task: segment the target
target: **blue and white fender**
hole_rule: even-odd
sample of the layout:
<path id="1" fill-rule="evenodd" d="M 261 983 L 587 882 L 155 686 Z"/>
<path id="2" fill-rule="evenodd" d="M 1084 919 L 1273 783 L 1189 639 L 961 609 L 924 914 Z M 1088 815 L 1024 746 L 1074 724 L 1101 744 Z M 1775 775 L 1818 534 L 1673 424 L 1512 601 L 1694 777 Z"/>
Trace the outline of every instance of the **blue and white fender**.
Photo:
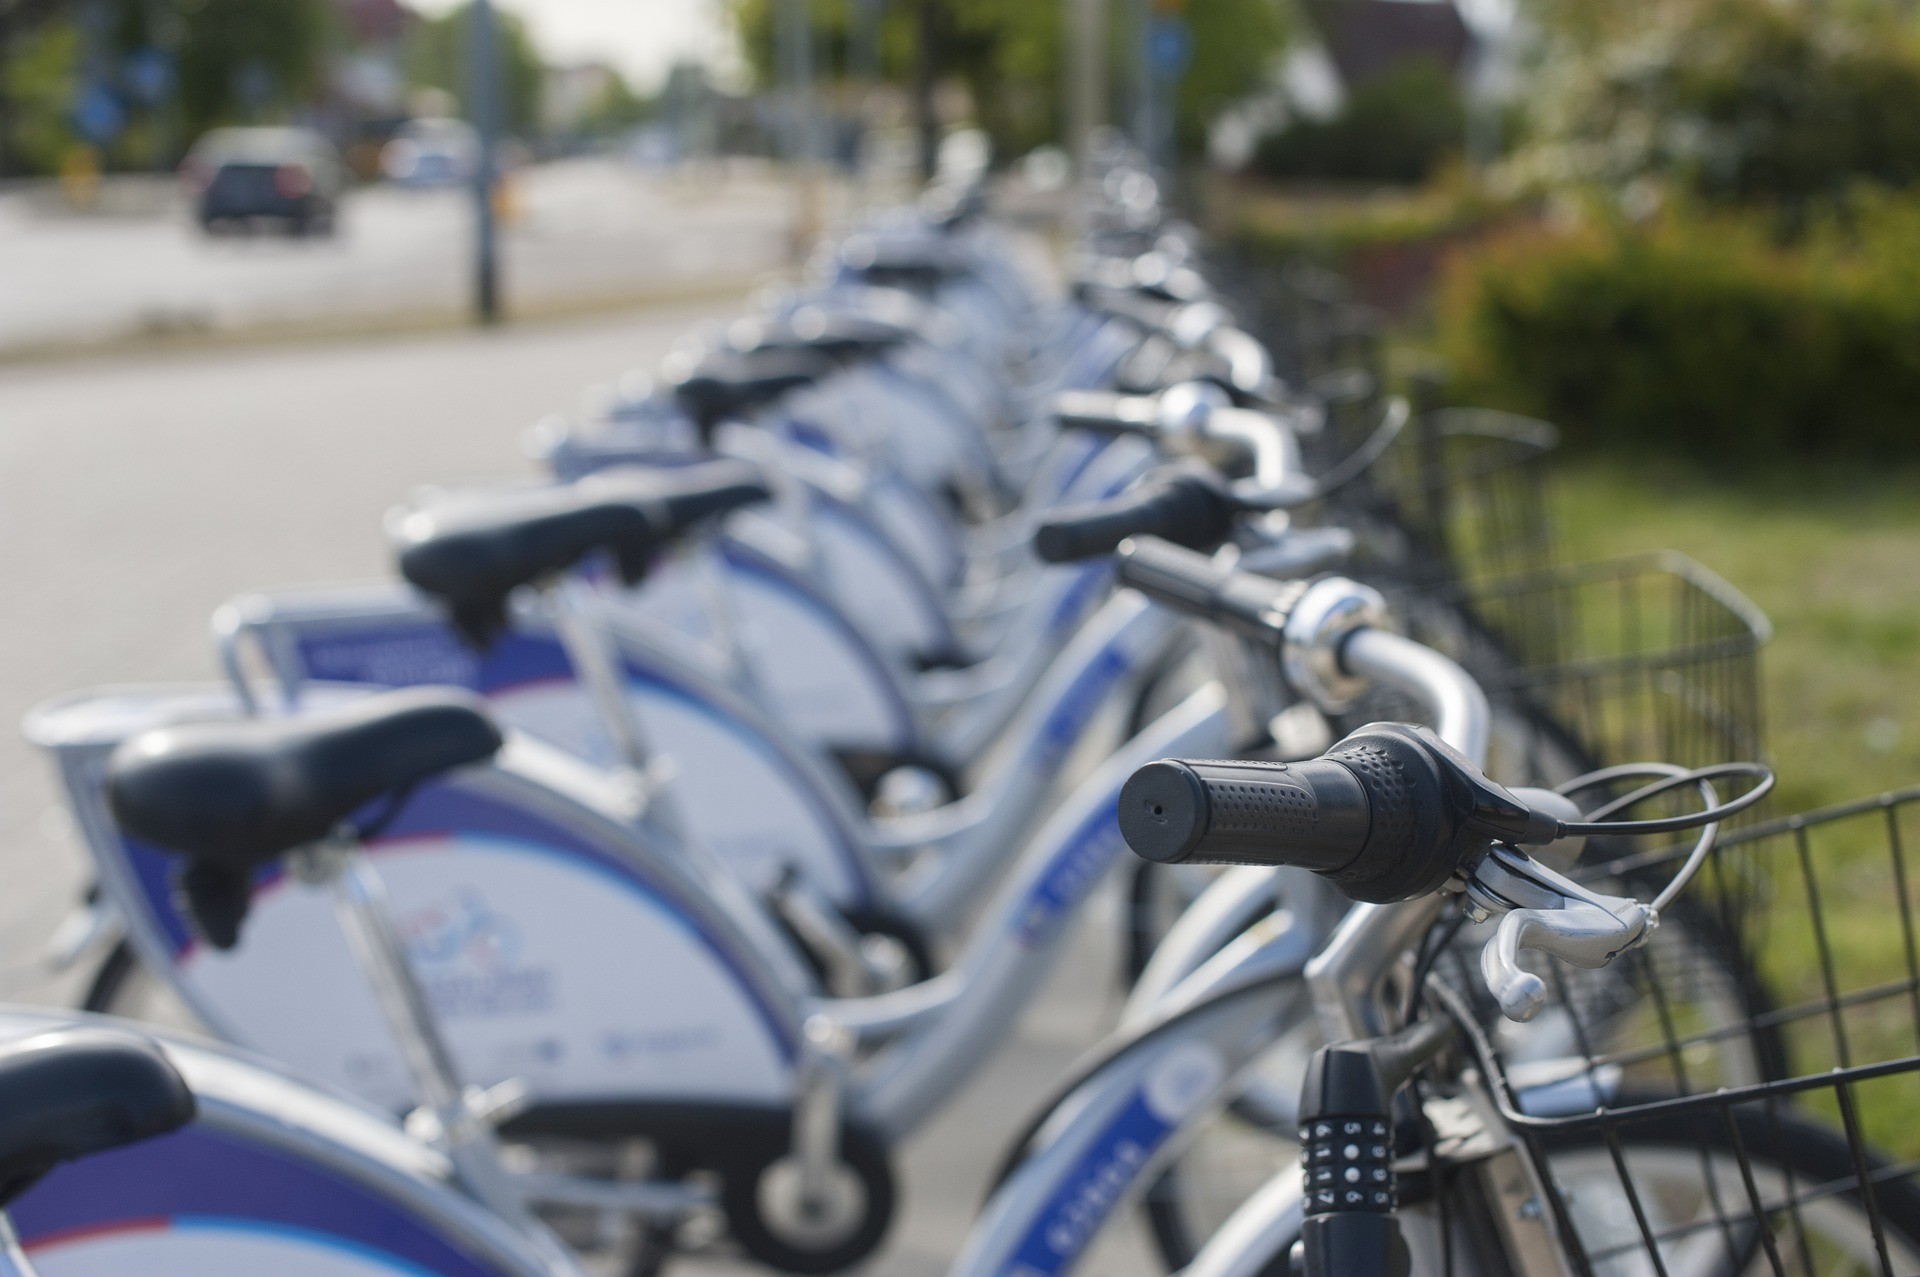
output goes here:
<path id="1" fill-rule="evenodd" d="M 738 628 L 734 643 L 750 671 L 753 691 L 775 718 L 805 741 L 833 750 L 925 753 L 922 729 L 904 691 L 900 669 L 819 589 L 765 548 L 728 536 L 718 543 L 730 621 Z M 717 645 L 713 615 L 690 568 L 669 559 L 634 590 L 608 593 L 610 608 L 636 625 L 663 625 Z"/>
<path id="2" fill-rule="evenodd" d="M 600 773 L 533 740 L 515 736 L 494 763 L 462 770 L 419 787 L 365 850 L 385 882 L 406 949 L 466 1080 L 484 1086 L 519 1077 L 537 1104 L 639 1096 L 662 1101 L 765 1106 L 787 1100 L 800 1031 L 798 1000 L 812 990 L 804 962 L 727 873 L 707 860 L 656 847 L 623 818 L 621 799 Z M 101 784 L 106 756 L 122 738 L 155 726 L 238 714 L 230 691 L 204 688 L 83 694 L 35 711 L 29 734 L 54 752 L 103 890 L 122 912 L 137 956 L 216 1034 L 395 1111 L 413 1103 L 407 1073 L 336 921 L 330 896 L 272 866 L 256 878 L 254 903 L 237 947 L 223 953 L 200 942 L 174 904 L 176 860 L 121 833 L 106 807 Z"/>
<path id="3" fill-rule="evenodd" d="M 954 1269 L 956 1277 L 1051 1277 L 1073 1271 L 1110 1215 L 1136 1198 L 1195 1130 L 1228 1102 L 1250 1067 L 1274 1046 L 1305 995 L 1300 973 L 1318 947 L 1316 931 L 1296 924 L 1283 911 L 1259 924 L 1162 1002 L 1157 1014 L 1113 1036 L 1068 1079 L 1018 1142 Z"/>
<path id="4" fill-rule="evenodd" d="M 577 1277 L 581 1270 L 545 1230 L 509 1224 L 456 1189 L 448 1159 L 407 1136 L 391 1118 L 295 1080 L 272 1066 L 203 1044 L 156 1035 L 198 1099 L 196 1120 L 177 1132 L 60 1166 L 11 1203 L 8 1211 L 27 1255 L 41 1277 L 268 1277 Z M 76 1015 L 8 1008 L 0 1011 L 0 1038 L 15 1038 L 87 1020 Z"/>
<path id="5" fill-rule="evenodd" d="M 725 862 L 753 892 L 769 892 L 789 869 L 799 870 L 816 889 L 849 908 L 869 905 L 881 891 L 857 840 L 859 801 L 845 777 L 771 727 L 751 706 L 694 663 L 630 633 L 618 636 L 630 703 L 649 744 L 671 764 L 675 813 L 690 839 Z M 518 613 L 514 628 L 480 653 L 463 642 L 433 607 L 396 582 L 252 596 L 234 605 L 263 646 L 281 684 L 296 695 L 309 682 L 350 682 L 392 687 L 426 683 L 466 687 L 486 697 L 499 719 L 600 767 L 617 761 L 611 741 L 558 640 L 528 609 Z"/>

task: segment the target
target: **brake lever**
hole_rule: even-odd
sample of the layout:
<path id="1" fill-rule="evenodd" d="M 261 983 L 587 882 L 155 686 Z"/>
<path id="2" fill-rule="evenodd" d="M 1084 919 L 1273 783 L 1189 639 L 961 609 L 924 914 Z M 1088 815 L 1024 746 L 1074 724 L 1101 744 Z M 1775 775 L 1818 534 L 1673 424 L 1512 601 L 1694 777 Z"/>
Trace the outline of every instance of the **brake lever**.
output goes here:
<path id="1" fill-rule="evenodd" d="M 1625 950 L 1641 942 L 1658 926 L 1658 915 L 1650 906 L 1630 897 L 1613 896 L 1591 890 L 1507 845 L 1495 843 L 1468 877 L 1466 892 L 1472 910 L 1482 919 L 1496 913 L 1505 914 L 1481 954 L 1482 975 L 1505 1016 L 1515 1021 L 1529 1021 L 1546 1005 L 1546 982 L 1519 965 L 1519 952 L 1525 948 L 1547 953 L 1588 970 L 1604 967 Z"/>

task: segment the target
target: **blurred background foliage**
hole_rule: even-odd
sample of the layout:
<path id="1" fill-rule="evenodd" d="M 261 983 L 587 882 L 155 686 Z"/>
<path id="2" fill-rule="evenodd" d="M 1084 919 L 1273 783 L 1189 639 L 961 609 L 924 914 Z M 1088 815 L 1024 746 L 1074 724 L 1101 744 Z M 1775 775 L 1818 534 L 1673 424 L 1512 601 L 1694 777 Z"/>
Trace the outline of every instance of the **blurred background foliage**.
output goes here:
<path id="1" fill-rule="evenodd" d="M 924 75 L 933 83 L 963 87 L 967 103 L 962 113 L 989 133 L 1003 161 L 1060 138 L 1066 52 L 1063 42 L 1066 4 L 1047 0 L 893 0 L 884 6 L 879 54 L 882 78 L 893 85 L 912 86 Z M 1288 0 L 1195 0 L 1183 13 L 1192 53 L 1179 87 L 1175 131 L 1187 153 L 1196 153 L 1204 144 L 1209 122 L 1231 104 L 1264 86 L 1290 31 Z M 732 0 L 731 13 L 756 84 L 770 86 L 777 82 L 776 0 Z M 816 0 L 812 7 L 814 42 L 826 77 L 845 78 L 852 72 L 853 0 Z M 1128 4 L 1112 3 L 1112 59 L 1119 81 L 1125 83 L 1139 36 Z"/>
<path id="2" fill-rule="evenodd" d="M 1910 10 L 1877 3 L 1813 4 L 1760 0 L 1523 0 L 1533 34 L 1504 123 L 1505 150 L 1471 170 L 1458 162 L 1467 136 L 1449 78 L 1412 64 L 1353 93 L 1334 118 L 1289 123 L 1260 143 L 1252 169 L 1266 184 L 1235 183 L 1216 205 L 1254 255 L 1270 261 L 1306 257 L 1343 269 L 1367 301 L 1386 308 L 1401 340 L 1441 351 L 1454 369 L 1453 398 L 1550 418 L 1576 447 L 1655 449 L 1742 467 L 1782 457 L 1920 455 L 1920 31 Z"/>
<path id="3" fill-rule="evenodd" d="M 1771 216 L 1676 205 L 1643 222 L 1594 211 L 1567 226 L 1532 224 L 1459 252 L 1445 266 L 1432 331 L 1457 371 L 1456 397 L 1517 408 L 1560 422 L 1572 443 L 1675 450 L 1736 467 L 1781 456 L 1920 454 L 1920 197 L 1854 186 L 1846 208 L 1811 219 L 1792 243 L 1781 243 Z"/>
<path id="4" fill-rule="evenodd" d="M 469 85 L 472 69 L 470 25 L 471 3 L 440 16 L 424 18 L 412 25 L 406 36 L 403 62 L 410 85 L 437 89 L 450 93 L 457 104 L 470 100 Z M 501 66 L 501 106 L 504 126 L 510 131 L 526 136 L 538 127 L 545 68 L 521 18 L 496 6 L 494 39 Z"/>
<path id="5" fill-rule="evenodd" d="M 174 49 L 178 93 L 172 97 L 180 133 L 188 140 L 218 123 L 277 110 L 310 97 L 323 86 L 326 50 L 340 39 L 333 8 L 324 0 L 181 0 L 169 10 L 128 2 L 114 5 L 103 44 L 122 60 L 142 49 L 159 47 L 163 41 Z"/>
<path id="6" fill-rule="evenodd" d="M 1509 165 L 1507 180 L 1542 188 L 1589 183 L 1645 201 L 1649 182 L 1723 204 L 1773 206 L 1793 215 L 1815 202 L 1842 200 L 1862 181 L 1905 187 L 1920 177 L 1920 49 L 1909 10 L 1886 7 L 1789 3 L 1772 0 L 1672 0 L 1627 6 L 1595 4 L 1588 0 L 1541 0 L 1547 31 L 1527 102 L 1533 137 Z"/>
<path id="7" fill-rule="evenodd" d="M 392 124 L 410 113 L 404 100 L 371 111 L 342 85 L 369 68 L 399 79 L 401 90 L 443 89 L 453 110 L 467 97 L 469 4 L 433 17 L 382 0 L 0 0 L 0 175 L 57 172 L 78 146 L 91 145 L 108 169 L 168 169 L 199 134 L 219 125 L 318 123 L 348 142 L 355 129 Z M 507 128 L 526 139 L 539 133 L 546 68 L 520 17 L 498 9 L 496 36 Z M 652 104 L 614 76 L 595 118 L 613 128 L 644 119 Z M 84 117 L 90 101 L 119 117 L 108 141 L 91 136 Z"/>
<path id="8" fill-rule="evenodd" d="M 1253 167 L 1263 176 L 1282 180 L 1307 178 L 1416 184 L 1434 176 L 1446 160 L 1458 153 L 1465 131 L 1465 103 L 1454 72 L 1431 57 L 1416 57 L 1354 88 L 1340 111 L 1327 119 L 1302 118 L 1262 139 L 1253 157 Z"/>

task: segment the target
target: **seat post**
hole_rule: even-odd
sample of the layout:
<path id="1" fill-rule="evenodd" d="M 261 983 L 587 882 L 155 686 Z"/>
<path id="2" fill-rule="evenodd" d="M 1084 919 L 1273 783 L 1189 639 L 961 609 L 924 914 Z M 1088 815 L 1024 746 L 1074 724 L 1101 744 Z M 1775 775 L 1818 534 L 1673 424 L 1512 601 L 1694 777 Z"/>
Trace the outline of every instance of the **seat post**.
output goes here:
<path id="1" fill-rule="evenodd" d="M 0 1277 L 36 1277 L 36 1271 L 20 1245 L 10 1220 L 4 1211 L 0 1211 Z"/>
<path id="2" fill-rule="evenodd" d="M 729 567 L 718 539 L 704 537 L 687 548 L 684 560 L 692 577 L 697 594 L 714 632 L 714 645 L 723 662 L 729 682 L 743 695 L 766 702 L 766 695 L 748 652 L 756 637 L 749 633 L 736 605 L 728 581 Z"/>
<path id="3" fill-rule="evenodd" d="M 289 864 L 302 880 L 328 889 L 333 897 L 336 915 L 400 1051 L 421 1104 L 433 1112 L 450 1137 L 466 1113 L 464 1089 L 450 1051 L 442 1037 L 430 1005 L 406 957 L 383 882 L 367 862 L 356 838 L 349 834 L 293 854 Z"/>
<path id="4" fill-rule="evenodd" d="M 516 1083 L 483 1094 L 465 1085 L 426 995 L 406 957 L 382 878 L 369 864 L 357 837 L 348 833 L 293 854 L 289 865 L 303 881 L 330 889 L 338 919 L 404 1061 L 423 1110 L 431 1116 L 437 1138 L 469 1191 L 497 1212 L 521 1222 L 532 1221 L 525 1193 L 515 1186 L 500 1162 L 488 1108 L 509 1108 L 524 1094 Z"/>
<path id="5" fill-rule="evenodd" d="M 646 819 L 673 835 L 682 834 L 684 827 L 672 808 L 661 760 L 651 750 L 628 693 L 617 646 L 608 632 L 604 611 L 586 583 L 567 574 L 538 586 L 539 594 L 569 660 L 594 705 L 601 724 L 611 737 L 620 761 L 632 776 Z"/>

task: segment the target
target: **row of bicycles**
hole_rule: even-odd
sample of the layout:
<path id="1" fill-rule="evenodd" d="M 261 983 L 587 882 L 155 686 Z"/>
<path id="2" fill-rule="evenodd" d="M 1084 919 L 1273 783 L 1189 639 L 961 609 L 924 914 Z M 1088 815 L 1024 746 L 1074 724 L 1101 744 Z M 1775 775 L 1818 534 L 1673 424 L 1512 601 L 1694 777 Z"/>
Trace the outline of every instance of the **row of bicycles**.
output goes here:
<path id="1" fill-rule="evenodd" d="M 1394 394 L 1365 316 L 1319 275 L 1271 276 L 1218 256 L 1163 207 L 1151 174 L 1113 152 L 1065 272 L 964 183 L 867 220 L 822 251 L 806 285 L 688 337 L 661 368 L 532 433 L 540 480 L 419 492 L 390 516 L 393 579 L 253 592 L 212 618 L 219 685 L 103 688 L 44 704 L 25 726 L 57 766 L 96 877 L 58 956 L 95 966 L 83 1009 L 0 1011 L 0 1199 L 10 1220 L 0 1274 L 544 1275 L 658 1272 L 686 1253 L 732 1255 L 780 1272 L 885 1271 L 897 1153 L 991 1058 L 1110 890 L 1124 897 L 1119 1025 L 1060 1080 L 1011 1145 L 950 1272 L 1030 1277 L 1075 1271 L 1115 1221 L 1143 1212 L 1155 1262 L 1188 1275 L 1919 1273 L 1920 958 L 1903 850 L 1915 793 L 1768 820 L 1756 663 L 1767 621 L 1728 585 L 1679 555 L 1570 567 L 1557 561 L 1544 485 L 1549 426 Z M 183 1007 L 196 1033 L 154 1023 Z"/>

